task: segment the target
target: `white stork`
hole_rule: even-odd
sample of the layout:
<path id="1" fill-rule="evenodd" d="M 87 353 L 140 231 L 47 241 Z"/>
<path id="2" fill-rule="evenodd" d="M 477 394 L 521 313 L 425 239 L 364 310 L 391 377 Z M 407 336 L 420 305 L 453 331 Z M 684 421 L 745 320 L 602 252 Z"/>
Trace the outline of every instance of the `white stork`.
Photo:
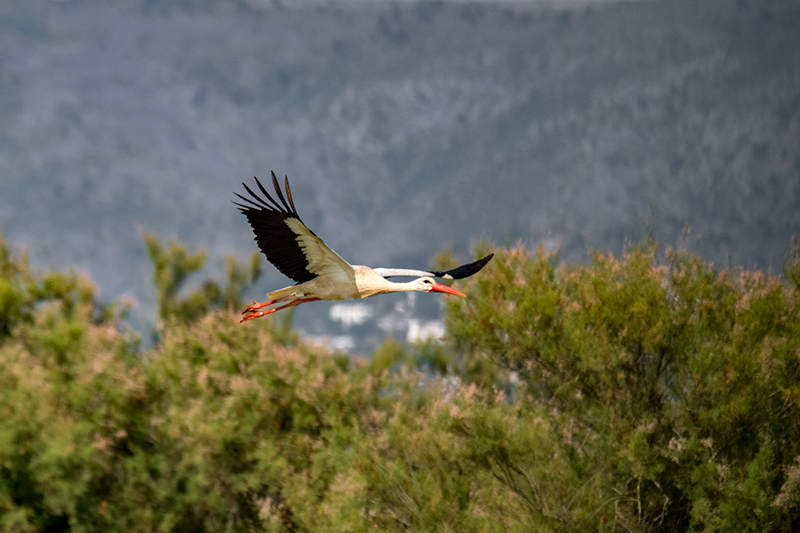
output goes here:
<path id="1" fill-rule="evenodd" d="M 244 310 L 241 322 L 250 320 L 309 301 L 355 299 L 393 292 L 440 292 L 465 297 L 463 293 L 437 282 L 432 278 L 459 279 L 474 275 L 487 264 L 494 254 L 489 255 L 477 261 L 446 272 L 430 272 L 410 269 L 370 268 L 366 266 L 351 266 L 302 223 L 294 205 L 287 176 L 285 180 L 285 198 L 273 171 L 272 178 L 274 188 L 280 203 L 276 202 L 256 178 L 256 184 L 268 201 L 264 200 L 243 183 L 251 198 L 234 193 L 247 204 L 235 203 L 246 216 L 255 234 L 255 239 L 260 249 L 271 263 L 282 273 L 295 281 L 295 285 L 268 293 L 269 301 L 262 303 L 255 302 Z M 391 282 L 387 278 L 395 276 L 413 276 L 418 278 L 405 283 Z"/>

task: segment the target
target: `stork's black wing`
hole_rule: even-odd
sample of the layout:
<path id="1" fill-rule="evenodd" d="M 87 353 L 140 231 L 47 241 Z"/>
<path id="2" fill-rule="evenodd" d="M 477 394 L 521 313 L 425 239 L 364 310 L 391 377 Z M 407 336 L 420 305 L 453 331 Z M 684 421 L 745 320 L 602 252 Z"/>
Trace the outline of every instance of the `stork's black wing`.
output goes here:
<path id="1" fill-rule="evenodd" d="M 427 276 L 438 277 L 446 279 L 462 279 L 473 275 L 480 271 L 493 257 L 493 253 L 485 257 L 472 263 L 460 266 L 454 269 L 447 271 L 425 271 L 409 269 L 387 268 L 378 268 L 372 269 L 377 273 L 385 278 L 401 276 L 413 276 L 418 277 Z"/>
<path id="2" fill-rule="evenodd" d="M 493 257 L 493 252 L 487 256 L 470 264 L 463 265 L 451 270 L 442 272 L 435 271 L 431 273 L 436 277 L 451 279 L 461 279 L 472 276 L 481 270 Z"/>
<path id="3" fill-rule="evenodd" d="M 268 201 L 264 200 L 243 183 L 245 188 L 253 199 L 234 193 L 247 204 L 235 203 L 247 218 L 255 234 L 255 239 L 261 251 L 278 270 L 299 284 L 311 280 L 328 269 L 335 273 L 352 271 L 352 267 L 332 250 L 318 237 L 302 223 L 294 205 L 287 176 L 285 180 L 286 198 L 283 194 L 273 171 L 271 175 L 274 188 L 280 203 L 273 199 L 256 177 L 256 184 Z"/>

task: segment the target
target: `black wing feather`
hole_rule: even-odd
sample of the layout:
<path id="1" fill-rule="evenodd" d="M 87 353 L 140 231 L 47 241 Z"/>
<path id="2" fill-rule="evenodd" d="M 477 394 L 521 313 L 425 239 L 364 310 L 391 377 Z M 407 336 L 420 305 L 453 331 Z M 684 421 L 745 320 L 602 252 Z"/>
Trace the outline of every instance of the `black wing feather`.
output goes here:
<path id="1" fill-rule="evenodd" d="M 261 191 L 267 198 L 275 208 L 281 210 L 282 208 L 278 203 L 269 193 L 261 183 L 260 181 L 256 179 L 257 186 Z M 272 174 L 273 182 L 273 186 L 278 190 L 275 184 L 274 175 L 274 171 Z M 252 190 L 251 193 L 252 195 Z"/>
<path id="2" fill-rule="evenodd" d="M 285 187 L 286 193 L 289 203 L 291 207 L 291 210 L 296 212 L 296 209 L 293 202 L 291 190 L 289 185 L 288 176 L 285 176 Z"/>
<path id="3" fill-rule="evenodd" d="M 268 201 L 264 200 L 245 184 L 242 185 L 253 198 L 247 198 L 237 193 L 233 193 L 248 204 L 234 203 L 247 218 L 255 234 L 255 239 L 260 250 L 277 269 L 297 283 L 302 283 L 313 279 L 317 276 L 307 270 L 308 262 L 297 240 L 298 235 L 287 225 L 286 220 L 292 218 L 302 222 L 292 202 L 291 208 L 287 203 L 278 185 L 277 180 L 273 172 L 272 177 L 275 190 L 282 206 L 272 198 L 257 178 L 255 178 L 258 187 Z M 288 178 L 286 179 L 287 195 L 291 198 L 288 188 Z"/>
<path id="4" fill-rule="evenodd" d="M 278 197 L 286 210 L 289 211 L 291 210 L 286 201 L 279 186 L 279 183 L 273 171 L 271 175 L 273 186 L 277 193 Z M 288 176 L 287 179 L 288 182 Z"/>
<path id="5" fill-rule="evenodd" d="M 493 253 L 485 257 L 472 263 L 460 266 L 452 270 L 440 272 L 435 271 L 431 272 L 435 277 L 445 277 L 448 275 L 454 279 L 461 279 L 472 276 L 481 270 L 493 257 Z"/>

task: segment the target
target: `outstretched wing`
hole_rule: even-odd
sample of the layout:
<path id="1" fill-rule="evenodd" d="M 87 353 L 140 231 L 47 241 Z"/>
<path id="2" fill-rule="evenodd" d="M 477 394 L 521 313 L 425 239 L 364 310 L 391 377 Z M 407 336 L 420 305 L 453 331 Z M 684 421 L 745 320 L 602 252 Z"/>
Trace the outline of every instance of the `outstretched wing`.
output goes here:
<path id="1" fill-rule="evenodd" d="M 334 277 L 352 275 L 352 267 L 303 224 L 294 205 L 287 176 L 285 179 L 286 198 L 283 194 L 273 171 L 271 175 L 274 188 L 280 203 L 274 200 L 256 177 L 256 185 L 268 201 L 265 201 L 245 184 L 243 185 L 252 198 L 248 198 L 234 193 L 247 204 L 233 202 L 247 218 L 255 234 L 255 239 L 261 251 L 278 270 L 297 283 L 303 283 L 325 273 Z"/>
<path id="2" fill-rule="evenodd" d="M 493 253 L 485 257 L 472 263 L 463 265 L 448 271 L 425 271 L 409 269 L 379 268 L 372 269 L 384 278 L 399 276 L 412 276 L 416 277 L 429 276 L 447 279 L 462 279 L 473 275 L 480 271 L 493 257 Z"/>

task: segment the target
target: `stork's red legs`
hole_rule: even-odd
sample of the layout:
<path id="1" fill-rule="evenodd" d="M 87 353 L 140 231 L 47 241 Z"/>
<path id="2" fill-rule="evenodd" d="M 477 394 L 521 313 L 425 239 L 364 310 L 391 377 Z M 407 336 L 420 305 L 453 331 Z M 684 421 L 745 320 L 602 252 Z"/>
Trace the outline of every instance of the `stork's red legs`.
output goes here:
<path id="1" fill-rule="evenodd" d="M 282 301 L 281 299 L 263 303 L 254 302 L 254 303 L 246 308 L 242 313 L 244 316 L 239 323 L 258 318 L 289 307 L 296 306 L 302 303 L 321 300 L 318 298 L 298 298 L 300 299 L 295 299 L 284 305 L 264 311 L 256 311 L 259 309 Z"/>

